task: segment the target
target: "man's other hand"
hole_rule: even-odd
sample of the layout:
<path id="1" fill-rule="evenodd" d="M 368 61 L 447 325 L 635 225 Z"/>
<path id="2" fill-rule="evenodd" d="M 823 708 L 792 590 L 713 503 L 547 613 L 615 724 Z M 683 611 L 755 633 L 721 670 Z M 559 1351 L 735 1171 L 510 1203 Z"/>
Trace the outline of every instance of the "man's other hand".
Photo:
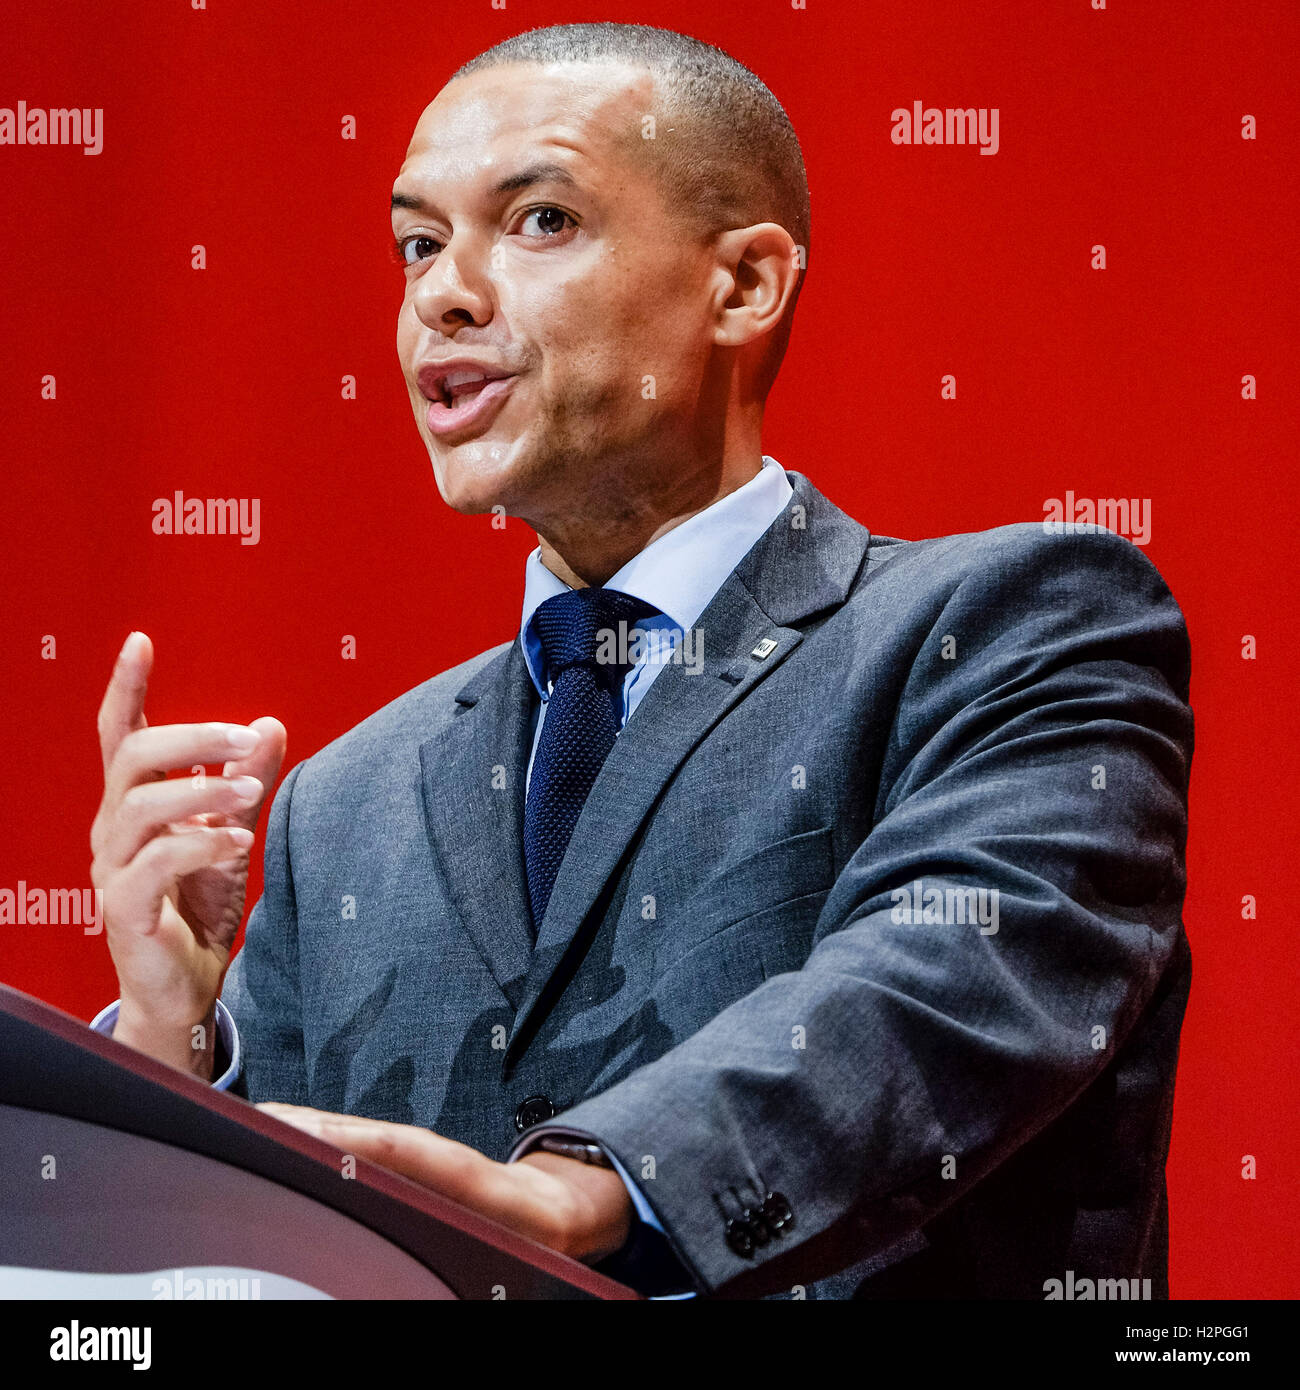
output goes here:
<path id="1" fill-rule="evenodd" d="M 624 1184 L 615 1171 L 551 1153 L 533 1152 L 512 1163 L 497 1162 L 470 1147 L 419 1127 L 326 1112 L 306 1107 L 267 1102 L 257 1108 L 345 1151 L 398 1173 L 539 1243 L 591 1265 L 618 1251 L 627 1240 L 635 1211 Z"/>

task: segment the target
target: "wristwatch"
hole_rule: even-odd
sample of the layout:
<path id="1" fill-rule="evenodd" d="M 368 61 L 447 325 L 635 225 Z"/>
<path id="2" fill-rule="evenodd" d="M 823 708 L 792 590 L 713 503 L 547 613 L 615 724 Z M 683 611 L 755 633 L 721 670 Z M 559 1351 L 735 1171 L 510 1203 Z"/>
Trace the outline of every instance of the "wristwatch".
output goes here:
<path id="1" fill-rule="evenodd" d="M 607 1168 L 613 1167 L 609 1158 L 600 1145 L 556 1136 L 547 1135 L 540 1138 L 537 1143 L 538 1148 L 592 1165 Z"/>

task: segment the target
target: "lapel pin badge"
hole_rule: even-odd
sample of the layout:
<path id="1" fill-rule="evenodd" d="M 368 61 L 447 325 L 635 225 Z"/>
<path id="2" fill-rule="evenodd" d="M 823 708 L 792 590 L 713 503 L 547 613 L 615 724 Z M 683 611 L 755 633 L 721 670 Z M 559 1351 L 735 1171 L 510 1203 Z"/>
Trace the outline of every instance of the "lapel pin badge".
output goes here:
<path id="1" fill-rule="evenodd" d="M 778 644 L 774 639 L 762 639 L 751 652 L 752 657 L 761 659 L 765 658 L 775 650 Z"/>

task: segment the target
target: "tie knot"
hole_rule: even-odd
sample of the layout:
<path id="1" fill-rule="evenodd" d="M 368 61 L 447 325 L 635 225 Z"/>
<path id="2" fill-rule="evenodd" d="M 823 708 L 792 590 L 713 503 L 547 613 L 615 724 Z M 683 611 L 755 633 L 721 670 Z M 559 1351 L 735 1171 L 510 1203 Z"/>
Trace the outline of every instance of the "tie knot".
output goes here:
<path id="1" fill-rule="evenodd" d="M 654 607 L 626 593 L 596 586 L 564 592 L 544 601 L 534 612 L 533 622 L 546 658 L 547 673 L 552 681 L 557 681 L 564 670 L 580 665 L 590 667 L 605 684 L 612 688 L 636 662 L 628 658 L 628 648 L 635 623 L 658 612 Z"/>

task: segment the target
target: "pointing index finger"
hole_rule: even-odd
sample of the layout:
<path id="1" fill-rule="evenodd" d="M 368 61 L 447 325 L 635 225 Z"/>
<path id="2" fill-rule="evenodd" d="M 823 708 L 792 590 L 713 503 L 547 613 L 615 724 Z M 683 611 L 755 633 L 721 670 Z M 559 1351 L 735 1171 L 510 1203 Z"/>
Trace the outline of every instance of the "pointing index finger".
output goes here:
<path id="1" fill-rule="evenodd" d="M 143 711 L 153 656 L 152 642 L 144 632 L 133 631 L 128 636 L 118 656 L 101 704 L 98 716 L 98 728 L 104 769 L 106 776 L 119 744 L 127 734 L 148 726 Z"/>

